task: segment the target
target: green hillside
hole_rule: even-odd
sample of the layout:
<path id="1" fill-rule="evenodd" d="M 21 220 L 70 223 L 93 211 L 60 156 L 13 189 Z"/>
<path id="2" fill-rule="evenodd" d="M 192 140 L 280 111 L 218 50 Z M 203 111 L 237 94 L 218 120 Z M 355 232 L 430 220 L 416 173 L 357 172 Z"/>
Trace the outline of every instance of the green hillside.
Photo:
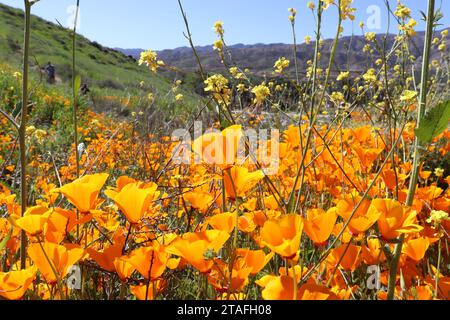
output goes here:
<path id="1" fill-rule="evenodd" d="M 78 35 L 76 52 L 77 58 L 76 66 L 78 74 L 82 75 L 82 81 L 88 83 L 89 87 L 104 95 L 126 96 L 131 95 L 145 95 L 151 92 L 164 97 L 171 89 L 173 81 L 162 76 L 151 72 L 145 67 L 140 67 L 134 58 L 127 56 L 120 52 L 103 46 Z M 33 15 L 30 55 L 30 60 L 32 77 L 36 80 L 40 78 L 40 70 L 49 60 L 55 65 L 58 81 L 56 87 L 66 87 L 72 76 L 71 66 L 72 44 L 70 31 L 56 24 L 44 20 Z M 21 68 L 23 34 L 23 10 L 15 9 L 0 3 L 0 61 L 18 69 Z M 190 93 L 190 89 L 182 86 L 180 92 L 185 96 L 184 103 L 188 105 L 194 105 L 195 95 Z M 142 80 L 146 84 L 142 86 L 138 85 Z"/>

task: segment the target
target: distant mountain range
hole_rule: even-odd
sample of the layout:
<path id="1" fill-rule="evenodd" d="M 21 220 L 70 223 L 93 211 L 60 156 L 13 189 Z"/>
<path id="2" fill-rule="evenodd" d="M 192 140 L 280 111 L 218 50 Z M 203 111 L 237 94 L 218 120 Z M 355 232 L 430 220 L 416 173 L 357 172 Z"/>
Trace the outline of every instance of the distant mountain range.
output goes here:
<path id="1" fill-rule="evenodd" d="M 294 65 L 293 60 L 294 56 L 293 45 L 280 43 L 273 44 L 257 44 L 251 45 L 237 44 L 229 47 L 232 59 L 226 54 L 226 62 L 231 65 L 233 60 L 240 68 L 248 68 L 257 75 L 272 74 L 274 62 L 283 56 L 292 61 L 290 71 L 294 72 Z M 376 53 L 372 58 L 362 51 L 366 42 L 363 36 L 348 36 L 341 39 L 336 54 L 335 65 L 334 70 L 350 70 L 356 73 L 360 73 L 368 67 L 373 65 L 373 61 L 379 57 Z M 158 57 L 169 65 L 185 71 L 194 71 L 198 69 L 197 62 L 190 47 L 181 47 L 174 49 L 158 51 Z M 212 46 L 198 46 L 196 50 L 205 69 L 210 72 L 223 71 L 223 66 L 217 52 L 213 50 Z M 301 44 L 297 46 L 297 57 L 300 72 L 304 73 L 307 67 L 307 61 L 313 58 L 315 45 L 313 41 L 309 44 Z M 419 32 L 412 39 L 410 43 L 411 54 L 417 58 L 417 62 L 419 65 L 423 50 L 424 36 L 424 32 Z M 322 57 L 324 65 L 328 63 L 333 40 L 324 40 L 322 53 Z M 115 48 L 125 54 L 138 59 L 143 49 L 127 49 Z M 386 43 L 387 50 L 391 49 L 395 41 L 395 35 L 388 35 Z M 433 49 L 432 58 L 436 58 L 441 54 L 435 49 Z M 382 46 L 384 34 L 381 34 L 376 37 Z M 391 59 L 391 63 L 395 63 L 395 59 Z M 437 36 L 441 30 L 435 32 Z M 447 56 L 449 52 L 447 47 Z"/>

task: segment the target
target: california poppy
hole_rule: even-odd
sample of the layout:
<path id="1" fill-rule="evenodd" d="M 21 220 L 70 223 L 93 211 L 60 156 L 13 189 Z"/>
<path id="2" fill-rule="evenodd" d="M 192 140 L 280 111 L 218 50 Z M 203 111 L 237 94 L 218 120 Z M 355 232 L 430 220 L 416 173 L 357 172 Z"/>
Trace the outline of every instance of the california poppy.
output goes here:
<path id="1" fill-rule="evenodd" d="M 224 179 L 225 189 L 227 197 L 232 199 L 236 199 L 236 197 L 244 197 L 247 191 L 253 188 L 260 180 L 264 178 L 264 173 L 260 170 L 254 172 L 250 172 L 246 167 L 235 166 L 230 169 L 225 171 L 224 172 Z"/>
<path id="2" fill-rule="evenodd" d="M 209 251 L 217 254 L 221 248 L 229 238 L 229 234 L 227 232 L 216 230 L 206 230 L 208 231 L 193 233 L 186 233 L 181 237 L 175 240 L 167 247 L 166 251 L 183 258 L 194 267 L 200 271 L 206 273 L 213 267 L 213 260 L 205 255 Z"/>
<path id="3" fill-rule="evenodd" d="M 384 150 L 384 149 L 367 148 L 363 148 L 357 145 L 352 146 L 352 148 L 355 152 L 360 162 L 364 169 L 370 169 L 373 165 L 374 162 Z"/>
<path id="4" fill-rule="evenodd" d="M 225 262 L 220 259 L 214 259 L 214 263 L 208 275 L 208 280 L 211 285 L 219 292 L 236 292 L 242 290 L 248 283 L 248 278 L 251 272 L 252 268 L 245 265 L 245 263 L 241 260 L 234 263 L 232 271 L 230 276 L 229 265 Z"/>
<path id="5" fill-rule="evenodd" d="M 36 275 L 37 268 L 33 266 L 19 271 L 11 271 L 6 273 L 0 272 L 0 296 L 6 299 L 13 300 L 17 300 L 22 298 L 34 280 Z"/>
<path id="6" fill-rule="evenodd" d="M 423 228 L 415 223 L 416 221 L 416 213 L 404 207 L 397 201 L 390 199 L 374 199 L 371 204 L 368 214 L 379 215 L 378 224 L 379 229 L 384 239 L 393 239 L 397 237 L 402 233 L 405 234 L 413 232 L 420 232 Z"/>
<path id="7" fill-rule="evenodd" d="M 108 174 L 95 174 L 93 175 L 87 175 L 61 187 L 54 190 L 61 193 L 81 212 L 84 213 L 90 212 L 88 211 L 95 209 L 99 193 L 109 176 Z"/>
<path id="8" fill-rule="evenodd" d="M 113 263 L 116 272 L 122 282 L 126 282 L 128 278 L 130 278 L 136 268 L 128 261 L 126 255 L 125 257 L 121 257 L 115 258 Z"/>
<path id="9" fill-rule="evenodd" d="M 382 247 L 381 241 L 375 238 L 370 238 L 372 239 L 367 239 L 367 246 L 363 245 L 361 249 L 362 257 L 364 261 L 365 264 L 370 265 L 377 265 L 377 264 L 386 260 Z"/>
<path id="10" fill-rule="evenodd" d="M 74 226 L 70 222 L 70 218 L 63 214 L 61 210 L 54 209 L 48 219 L 45 230 L 45 237 L 46 241 L 54 243 L 61 243 L 64 239 L 68 232 L 70 232 Z M 74 219 L 76 222 L 76 215 L 74 212 Z"/>
<path id="11" fill-rule="evenodd" d="M 269 275 L 264 277 L 257 283 L 263 286 L 262 295 L 263 299 L 268 300 L 293 300 L 294 296 L 294 281 L 292 277 L 286 276 L 280 276 L 278 277 Z"/>
<path id="12" fill-rule="evenodd" d="M 121 256 L 125 241 L 126 238 L 123 232 L 120 228 L 114 235 L 111 241 L 114 242 L 101 251 L 98 251 L 88 247 L 87 251 L 90 257 L 98 263 L 101 267 L 107 271 L 113 272 L 115 271 L 115 267 L 114 263 L 115 259 Z"/>
<path id="13" fill-rule="evenodd" d="M 75 247 L 70 249 L 65 246 L 47 242 L 44 242 L 41 249 L 41 244 L 37 243 L 30 244 L 28 248 L 28 254 L 43 275 L 47 283 L 52 284 L 56 283 L 58 279 L 60 280 L 65 277 L 73 266 L 80 260 L 86 257 L 86 252 L 81 248 L 77 248 Z M 51 266 L 49 263 L 50 259 Z"/>
<path id="14" fill-rule="evenodd" d="M 147 284 L 132 286 L 130 286 L 130 290 L 133 295 L 139 300 L 154 300 L 155 298 L 155 294 L 158 294 L 161 289 L 162 289 L 163 285 L 163 281 L 161 280 L 155 280 L 157 281 L 152 281 Z"/>
<path id="15" fill-rule="evenodd" d="M 236 249 L 236 263 L 242 261 L 244 266 L 250 268 L 250 274 L 255 275 L 259 272 L 269 263 L 273 256 L 273 253 L 266 255 L 263 250 L 253 250 L 247 249 L 241 248 L 243 249 Z"/>
<path id="16" fill-rule="evenodd" d="M 213 216 L 208 219 L 208 223 L 215 229 L 224 231 L 228 233 L 231 233 L 235 227 L 236 223 L 236 213 L 232 213 L 228 212 L 227 213 L 217 214 Z"/>
<path id="17" fill-rule="evenodd" d="M 250 213 L 246 213 L 238 218 L 238 224 L 239 230 L 246 233 L 250 233 L 256 230 L 256 225 L 254 221 L 255 216 L 253 213 L 249 212 Z"/>
<path id="18" fill-rule="evenodd" d="M 290 259 L 294 259 L 299 249 L 303 228 L 303 221 L 300 215 L 292 214 L 283 216 L 278 220 L 270 220 L 266 222 L 261 230 L 262 243 L 270 248 L 270 249 L 284 258 Z"/>
<path id="19" fill-rule="evenodd" d="M 51 212 L 52 211 L 45 207 L 38 206 L 30 208 L 25 212 L 24 216 L 15 220 L 15 224 L 29 235 L 32 236 L 37 236 L 43 233 Z"/>
<path id="20" fill-rule="evenodd" d="M 422 237 L 415 239 L 411 239 L 405 242 L 403 247 L 402 249 L 402 253 L 406 254 L 407 256 L 417 262 L 423 259 L 427 250 L 428 250 L 430 244 L 428 238 L 424 237 Z"/>
<path id="21" fill-rule="evenodd" d="M 127 257 L 122 257 L 121 259 L 129 263 L 146 279 L 155 280 L 159 278 L 163 273 L 165 271 L 168 259 L 168 255 L 162 246 L 155 242 L 152 246 L 145 247 L 141 247 L 132 251 Z"/>
<path id="22" fill-rule="evenodd" d="M 332 208 L 326 212 L 322 209 L 312 209 L 307 211 L 307 219 L 304 219 L 304 230 L 307 235 L 315 244 L 319 245 L 323 245 L 327 241 L 331 234 L 334 228 L 337 218 L 336 209 Z"/>
<path id="23" fill-rule="evenodd" d="M 214 202 L 214 197 L 210 194 L 206 192 L 199 190 L 200 191 L 195 190 L 187 193 L 183 196 L 184 200 L 188 201 L 191 205 L 194 208 L 198 210 L 202 213 L 205 214 Z"/>
<path id="24" fill-rule="evenodd" d="M 344 198 L 337 203 L 337 212 L 346 222 L 350 220 L 349 227 L 353 234 L 357 235 L 365 232 L 374 224 L 375 224 L 380 216 L 380 213 L 376 211 L 368 211 L 371 203 L 368 199 L 364 199 L 361 204 L 356 211 L 355 208 L 360 201 L 362 197 L 353 195 L 349 195 Z M 354 210 L 355 212 L 351 219 L 351 216 Z"/>
<path id="25" fill-rule="evenodd" d="M 305 300 L 309 301 L 314 300 L 337 300 L 338 298 L 330 289 L 324 286 L 311 282 L 310 282 L 301 286 L 298 292 L 299 301 L 300 300 Z"/>
<path id="26" fill-rule="evenodd" d="M 326 261 L 330 268 L 334 268 L 339 265 L 346 271 L 354 271 L 359 265 L 361 260 L 360 257 L 361 247 L 350 244 L 344 244 L 332 250 Z"/>
<path id="27" fill-rule="evenodd" d="M 144 215 L 155 197 L 157 197 L 155 188 L 150 188 L 146 189 L 142 188 L 140 183 L 130 183 L 125 185 L 120 192 L 116 193 L 110 191 L 104 192 L 110 197 L 111 197 L 131 224 L 137 224 L 141 219 Z"/>
<path id="28" fill-rule="evenodd" d="M 243 135 L 242 126 L 236 125 L 227 128 L 221 132 L 217 132 L 217 131 L 205 134 L 193 142 L 193 151 L 196 163 L 202 161 L 208 164 L 218 165 L 225 169 L 236 163 L 238 148 Z"/>

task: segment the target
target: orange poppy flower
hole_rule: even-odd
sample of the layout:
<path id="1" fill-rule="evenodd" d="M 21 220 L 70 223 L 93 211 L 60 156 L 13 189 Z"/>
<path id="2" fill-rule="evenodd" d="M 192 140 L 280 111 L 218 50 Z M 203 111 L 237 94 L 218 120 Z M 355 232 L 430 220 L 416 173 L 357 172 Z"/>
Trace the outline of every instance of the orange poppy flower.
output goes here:
<path id="1" fill-rule="evenodd" d="M 231 276 L 229 270 L 229 265 L 225 262 L 219 259 L 214 259 L 214 264 L 211 270 L 208 275 L 208 281 L 219 293 L 226 292 L 236 292 L 242 290 L 248 283 L 248 278 L 251 272 L 252 268 L 246 266 L 242 261 L 234 264 Z M 231 278 L 231 284 L 229 283 Z"/>
<path id="2" fill-rule="evenodd" d="M 124 260 L 123 257 L 119 257 L 114 259 L 114 267 L 117 274 L 122 282 L 126 282 L 131 276 L 136 269 L 135 268 L 132 264 L 128 262 L 127 258 L 126 256 Z"/>
<path id="3" fill-rule="evenodd" d="M 36 275 L 37 268 L 33 266 L 26 269 L 18 271 L 11 271 L 6 273 L 0 272 L 0 296 L 6 299 L 11 300 L 17 300 L 22 298 L 34 280 Z"/>
<path id="4" fill-rule="evenodd" d="M 192 207 L 198 210 L 205 215 L 213 203 L 214 201 L 214 197 L 210 194 L 206 192 L 200 191 L 195 191 L 187 193 L 182 197 L 192 205 Z"/>
<path id="5" fill-rule="evenodd" d="M 58 279 L 61 279 L 65 277 L 73 266 L 80 260 L 87 256 L 86 252 L 81 248 L 77 248 L 75 247 L 71 249 L 65 246 L 47 242 L 45 242 L 41 247 L 39 243 L 30 244 L 28 248 L 28 254 L 43 275 L 47 283 L 52 284 L 56 283 Z M 50 261 L 51 265 L 48 263 L 47 256 Z"/>
<path id="6" fill-rule="evenodd" d="M 367 246 L 365 245 L 362 246 L 362 257 L 365 264 L 370 265 L 376 265 L 386 260 L 382 247 L 381 242 L 377 239 L 372 238 L 367 240 Z"/>
<path id="7" fill-rule="evenodd" d="M 433 296 L 434 292 L 433 291 L 432 286 L 427 285 L 423 285 L 415 288 L 410 288 L 410 292 L 408 295 L 408 300 L 421 300 L 419 301 L 433 300 Z"/>
<path id="8" fill-rule="evenodd" d="M 262 296 L 264 300 L 294 300 L 294 281 L 292 277 L 284 275 L 277 277 L 268 275 L 256 282 L 263 287 Z M 309 281 L 309 282 L 303 285 L 299 288 L 297 288 L 297 300 L 336 300 L 337 296 L 328 288 Z"/>
<path id="9" fill-rule="evenodd" d="M 246 193 L 256 185 L 260 180 L 264 178 L 264 173 L 260 170 L 250 173 L 247 168 L 234 166 L 231 169 L 224 171 L 224 179 L 225 189 L 227 197 L 232 199 L 236 199 L 236 197 L 244 197 Z"/>
<path id="10" fill-rule="evenodd" d="M 304 219 L 304 230 L 307 235 L 314 243 L 318 245 L 322 245 L 326 243 L 330 236 L 333 231 L 337 218 L 336 209 L 332 208 L 326 212 L 322 209 L 316 209 L 308 210 L 307 215 L 307 219 Z"/>
<path id="11" fill-rule="evenodd" d="M 167 264 L 167 268 L 174 270 L 180 267 L 181 259 L 183 258 L 169 258 Z"/>
<path id="12" fill-rule="evenodd" d="M 141 247 L 133 251 L 126 257 L 122 257 L 122 259 L 129 263 L 146 279 L 155 280 L 159 278 L 164 272 L 166 268 L 168 259 L 168 255 L 162 246 L 155 242 L 152 246 L 146 247 Z"/>
<path id="13" fill-rule="evenodd" d="M 334 269 L 339 264 L 344 270 L 349 271 L 354 271 L 359 265 L 361 261 L 360 257 L 361 247 L 350 244 L 344 244 L 332 250 L 326 261 L 330 269 Z"/>
<path id="14" fill-rule="evenodd" d="M 360 206 L 356 211 L 349 224 L 349 227 L 352 233 L 356 235 L 361 234 L 365 232 L 376 223 L 380 216 L 380 213 L 375 211 L 368 212 L 371 202 L 368 200 L 364 199 Z M 360 196 L 347 196 L 345 199 L 341 200 L 337 203 L 337 212 L 346 222 L 349 220 L 354 209 L 359 202 L 361 198 Z"/>
<path id="15" fill-rule="evenodd" d="M 334 293 L 328 288 L 324 286 L 316 284 L 311 282 L 312 283 L 306 283 L 305 285 L 301 286 L 298 292 L 299 301 L 300 300 L 305 300 L 309 301 L 316 300 L 338 300 L 338 296 Z"/>
<path id="16" fill-rule="evenodd" d="M 415 232 L 419 232 L 424 229 L 415 223 L 416 221 L 416 212 L 405 208 L 397 201 L 390 199 L 374 199 L 371 204 L 368 214 L 372 214 L 374 215 L 379 214 L 378 225 L 380 232 L 384 239 L 393 239 L 398 237 L 401 233 L 405 234 Z"/>
<path id="17" fill-rule="evenodd" d="M 374 162 L 380 155 L 384 150 L 384 149 L 367 148 L 363 148 L 355 144 L 352 148 L 355 152 L 358 158 L 364 169 L 370 169 L 372 166 Z"/>
<path id="18" fill-rule="evenodd" d="M 141 219 L 147 211 L 151 204 L 154 199 L 160 194 L 156 192 L 157 185 L 147 188 L 141 188 L 144 186 L 140 183 L 130 183 L 125 185 L 120 192 L 116 193 L 109 190 L 104 193 L 109 197 L 112 198 L 121 211 L 126 217 L 131 224 L 137 224 Z"/>
<path id="19" fill-rule="evenodd" d="M 29 236 L 37 236 L 43 233 L 51 212 L 48 208 L 39 206 L 29 208 L 25 213 L 24 216 L 14 221 L 15 225 L 26 232 Z"/>
<path id="20" fill-rule="evenodd" d="M 427 250 L 428 250 L 430 243 L 428 238 L 424 237 L 422 237 L 415 239 L 411 239 L 405 242 L 403 247 L 402 249 L 402 253 L 406 254 L 408 257 L 417 262 L 423 259 Z"/>
<path id="21" fill-rule="evenodd" d="M 287 130 L 284 131 L 284 136 L 286 144 L 289 145 L 290 148 L 295 148 L 299 146 L 300 146 L 300 140 L 301 134 L 300 129 L 298 126 L 290 125 Z"/>
<path id="22" fill-rule="evenodd" d="M 301 216 L 296 214 L 284 215 L 278 220 L 270 220 L 265 223 L 261 231 L 262 244 L 270 248 L 270 249 L 284 258 L 291 259 L 295 258 L 299 249 L 303 228 L 303 221 Z"/>
<path id="23" fill-rule="evenodd" d="M 253 232 L 256 228 L 256 225 L 254 221 L 255 216 L 254 213 L 253 213 L 249 212 L 251 213 L 246 213 L 238 218 L 238 224 L 239 230 L 245 233 L 249 233 Z"/>
<path id="24" fill-rule="evenodd" d="M 91 210 L 96 208 L 97 201 L 99 193 L 109 176 L 108 174 L 96 174 L 92 175 L 87 175 L 61 187 L 54 190 L 63 194 L 68 200 L 71 203 L 82 213 L 87 213 Z"/>
<path id="25" fill-rule="evenodd" d="M 191 233 L 185 233 L 182 237 L 175 240 L 166 248 L 167 252 L 183 258 L 190 264 L 201 272 L 206 273 L 213 267 L 213 260 L 204 256 L 209 250 L 217 254 L 228 239 L 230 235 L 226 232 L 217 230 L 208 230 L 203 232 Z"/>
<path id="26" fill-rule="evenodd" d="M 70 222 L 70 219 L 58 209 L 55 209 L 48 218 L 47 223 L 45 230 L 45 239 L 46 241 L 59 244 L 63 241 L 67 233 L 71 231 L 73 226 Z M 76 220 L 76 215 L 74 212 L 74 220 Z"/>
<path id="27" fill-rule="evenodd" d="M 266 255 L 263 250 L 255 250 L 257 251 L 241 248 L 243 249 L 236 249 L 236 264 L 242 263 L 245 267 L 249 267 L 251 269 L 250 272 L 252 275 L 256 275 L 258 273 L 269 263 L 272 258 L 274 254 L 272 253 Z"/>
<path id="28" fill-rule="evenodd" d="M 117 179 L 116 184 L 117 187 L 116 191 L 119 192 L 127 185 L 131 183 L 135 183 L 137 182 L 136 180 L 126 176 L 122 176 Z"/>
<path id="29" fill-rule="evenodd" d="M 130 290 L 133 295 L 139 300 L 146 301 L 155 299 L 155 294 L 158 294 L 161 290 L 163 286 L 163 281 L 159 280 L 155 281 L 151 281 L 148 286 L 148 288 L 146 284 L 142 285 L 134 286 L 130 286 Z"/>
<path id="30" fill-rule="evenodd" d="M 236 125 L 227 128 L 221 132 L 213 132 L 205 134 L 193 142 L 193 152 L 196 163 L 202 161 L 208 164 L 217 165 L 223 168 L 226 168 L 234 164 L 235 164 L 239 145 L 243 135 L 242 126 Z"/>
<path id="31" fill-rule="evenodd" d="M 265 300 L 294 300 L 294 281 L 292 277 L 286 276 L 280 276 L 278 277 L 269 275 L 262 278 L 258 281 L 257 280 L 257 284 L 263 287 L 262 294 L 262 298 Z"/>
<path id="32" fill-rule="evenodd" d="M 113 244 L 109 246 L 102 251 L 97 251 L 91 248 L 88 248 L 87 251 L 90 257 L 96 262 L 104 269 L 111 272 L 115 272 L 115 267 L 114 263 L 115 259 L 121 256 L 122 252 L 125 242 L 125 236 L 120 228 L 114 235 L 112 239 Z"/>
<path id="33" fill-rule="evenodd" d="M 234 230 L 236 222 L 236 213 L 232 213 L 228 212 L 226 213 L 218 214 L 213 216 L 208 219 L 208 224 L 212 227 L 217 230 L 226 231 L 224 232 L 230 233 Z"/>

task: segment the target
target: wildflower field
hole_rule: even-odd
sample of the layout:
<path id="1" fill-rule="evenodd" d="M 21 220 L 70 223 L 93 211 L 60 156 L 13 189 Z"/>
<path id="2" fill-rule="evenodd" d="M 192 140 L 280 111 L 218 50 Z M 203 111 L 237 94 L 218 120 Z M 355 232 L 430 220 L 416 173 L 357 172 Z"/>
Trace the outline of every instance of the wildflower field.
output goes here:
<path id="1" fill-rule="evenodd" d="M 344 22 L 356 20 L 352 0 L 321 0 L 297 3 L 308 7 L 317 22 L 306 39 L 310 54 L 306 69 L 300 70 L 297 60 L 295 28 L 299 18 L 294 8 L 285 11 L 295 38 L 291 56 L 279 57 L 265 79 L 253 74 L 251 69 L 234 64 L 226 39 L 226 24 L 219 21 L 212 27 L 218 38 L 213 47 L 223 64 L 223 72 L 210 72 L 202 66 L 182 1 L 178 2 L 187 40 L 196 59 L 202 94 L 185 93 L 177 69 L 167 64 L 152 50 L 144 51 L 135 64 L 149 73 L 167 72 L 172 84 L 166 92 L 147 90 L 144 83 L 137 83 L 142 93 L 118 91 L 101 99 L 125 106 L 126 116 L 93 110 L 92 100 L 78 92 L 83 79 L 77 73 L 76 29 L 66 31 L 72 41 L 71 80 L 54 90 L 31 75 L 29 45 L 33 32 L 31 10 L 38 1 L 24 0 L 22 69 L 0 62 L 0 299 L 49 300 L 444 300 L 450 299 L 450 129 L 448 29 L 438 23 L 447 12 L 434 0 L 428 0 L 428 11 L 424 13 L 426 28 L 420 56 L 411 55 L 416 23 L 409 8 L 398 1 L 391 1 L 391 23 L 399 25 L 392 45 L 387 46 L 386 36 L 362 28 L 367 69 L 360 72 L 335 67 L 336 52 L 341 43 Z M 326 45 L 321 35 L 322 16 L 332 11 L 337 15 L 336 37 Z M 167 114 L 167 108 L 178 111 Z"/>

